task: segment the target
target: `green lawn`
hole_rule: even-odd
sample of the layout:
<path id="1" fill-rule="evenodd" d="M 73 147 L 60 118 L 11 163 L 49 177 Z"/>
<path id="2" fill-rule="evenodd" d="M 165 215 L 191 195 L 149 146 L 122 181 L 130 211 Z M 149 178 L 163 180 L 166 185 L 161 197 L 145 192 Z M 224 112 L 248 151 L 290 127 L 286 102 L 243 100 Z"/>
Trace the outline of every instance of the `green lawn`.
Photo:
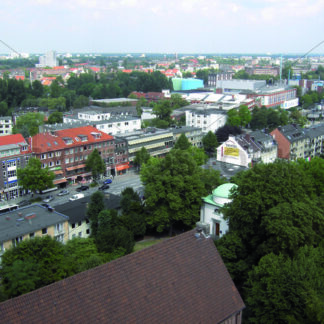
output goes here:
<path id="1" fill-rule="evenodd" d="M 136 243 L 134 247 L 134 252 L 138 251 L 145 248 L 160 242 L 164 240 L 162 239 L 154 239 L 145 241 L 140 242 L 142 241 Z"/>

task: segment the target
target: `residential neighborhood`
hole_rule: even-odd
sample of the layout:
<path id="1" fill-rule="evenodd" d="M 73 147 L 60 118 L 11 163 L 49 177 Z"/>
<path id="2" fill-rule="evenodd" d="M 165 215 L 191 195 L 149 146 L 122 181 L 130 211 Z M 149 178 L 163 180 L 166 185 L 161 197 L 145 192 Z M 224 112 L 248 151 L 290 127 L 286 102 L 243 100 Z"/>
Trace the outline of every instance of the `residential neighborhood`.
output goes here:
<path id="1" fill-rule="evenodd" d="M 321 322 L 322 288 L 314 282 L 322 282 L 323 203 L 324 109 L 323 75 L 324 55 L 297 60 L 293 57 L 273 55 L 141 55 L 69 54 L 49 50 L 43 55 L 30 55 L 25 58 L 32 67 L 20 63 L 20 58 L 2 57 L 7 64 L 18 61 L 21 66 L 10 69 L 0 69 L 0 211 L 0 322 L 103 322 L 234 323 L 291 322 L 302 319 L 309 322 Z M 296 307 L 290 292 L 297 284 L 301 297 Z M 315 274 L 301 278 L 302 268 L 311 265 Z M 279 312 L 282 296 L 287 296 L 284 310 Z M 287 315 L 290 309 L 297 309 L 291 318 Z M 313 297 L 320 302 L 313 305 Z M 280 280 L 289 284 L 279 285 Z"/>

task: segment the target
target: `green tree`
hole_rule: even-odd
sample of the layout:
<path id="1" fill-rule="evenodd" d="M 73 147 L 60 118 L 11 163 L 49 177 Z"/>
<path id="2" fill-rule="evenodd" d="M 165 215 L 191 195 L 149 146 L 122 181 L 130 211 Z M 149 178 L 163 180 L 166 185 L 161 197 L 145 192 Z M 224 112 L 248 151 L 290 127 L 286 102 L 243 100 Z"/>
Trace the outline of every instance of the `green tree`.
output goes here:
<path id="1" fill-rule="evenodd" d="M 143 167 L 141 171 L 141 179 L 145 186 L 145 202 L 147 209 L 147 224 L 156 228 L 160 232 L 165 229 L 169 229 L 171 235 L 174 224 L 179 223 L 186 226 L 193 226 L 199 219 L 199 215 L 201 200 L 204 190 L 204 185 L 200 178 L 201 170 L 197 165 L 193 157 L 187 151 L 174 149 L 169 152 L 165 158 L 160 160 L 152 158 Z"/>
<path id="2" fill-rule="evenodd" d="M 240 105 L 239 109 L 238 114 L 240 118 L 241 123 L 240 126 L 244 127 L 250 123 L 251 119 L 252 118 L 251 113 L 248 107 L 249 106 L 244 105 Z"/>
<path id="3" fill-rule="evenodd" d="M 63 121 L 63 113 L 58 111 L 56 111 L 51 114 L 50 115 L 48 119 L 48 123 L 51 124 L 62 123 Z"/>
<path id="4" fill-rule="evenodd" d="M 170 126 L 172 122 L 171 118 L 171 114 L 173 110 L 173 108 L 171 105 L 171 101 L 167 100 L 162 100 L 160 101 L 154 105 L 153 109 L 153 113 L 158 117 L 152 120 L 152 122 L 158 127 L 162 128 L 166 128 Z"/>
<path id="5" fill-rule="evenodd" d="M 67 267 L 69 271 L 69 275 L 73 275 L 82 271 L 84 271 L 99 265 L 106 261 L 106 256 L 103 254 L 99 254 L 98 250 L 93 239 L 91 238 L 84 238 L 76 237 L 66 243 L 64 247 L 64 254 L 66 259 Z"/>
<path id="6" fill-rule="evenodd" d="M 282 254 L 276 255 L 271 253 L 263 257 L 255 268 L 249 273 L 247 302 L 251 313 L 249 320 L 252 323 L 323 323 L 324 319 L 324 249 L 305 246 L 299 249 L 295 258 L 291 259 Z"/>
<path id="7" fill-rule="evenodd" d="M 197 165 L 200 166 L 204 165 L 207 161 L 208 160 L 208 156 L 206 155 L 204 150 L 195 146 L 191 145 L 187 150 L 187 151 L 194 159 Z"/>
<path id="8" fill-rule="evenodd" d="M 80 96 L 77 96 L 73 102 L 73 107 L 76 108 L 82 108 L 88 106 L 89 106 L 89 99 L 88 97 L 83 95 L 78 95 Z"/>
<path id="9" fill-rule="evenodd" d="M 13 128 L 13 133 L 16 134 L 20 133 L 25 137 L 33 136 L 37 134 L 39 131 L 39 126 L 43 125 L 44 123 L 44 115 L 41 113 L 31 112 L 20 116 L 17 118 L 15 126 Z"/>
<path id="10" fill-rule="evenodd" d="M 201 179 L 203 183 L 205 188 L 205 192 L 204 194 L 205 196 L 211 194 L 212 191 L 216 188 L 222 184 L 226 182 L 224 178 L 221 177 L 220 171 L 212 169 L 202 169 Z"/>
<path id="11" fill-rule="evenodd" d="M 288 256 L 293 257 L 300 246 L 309 245 L 318 246 L 324 234 L 324 227 L 323 214 L 320 207 L 319 198 L 316 194 L 312 180 L 297 164 L 283 161 L 277 161 L 269 165 L 258 164 L 250 170 L 239 174 L 232 179 L 238 186 L 233 195 L 233 201 L 223 209 L 225 219 L 229 221 L 230 235 L 235 234 L 240 240 L 242 245 L 237 256 L 236 282 L 240 287 L 246 279 L 247 273 L 246 269 L 250 269 L 257 264 L 261 257 L 269 253 L 282 253 Z M 224 263 L 228 261 L 233 265 L 236 260 L 228 260 L 223 255 Z M 216 243 L 222 246 L 224 242 L 222 238 Z M 225 250 L 230 249 L 225 243 Z M 240 269 L 245 270 L 240 274 Z"/>
<path id="12" fill-rule="evenodd" d="M 137 151 L 134 160 L 134 165 L 137 166 L 138 169 L 140 169 L 142 165 L 148 161 L 150 157 L 150 155 L 146 148 L 144 147 L 142 147 L 141 150 Z"/>
<path id="13" fill-rule="evenodd" d="M 36 237 L 30 240 L 24 240 L 19 245 L 8 250 L 2 255 L 2 267 L 1 271 L 2 283 L 5 289 L 5 293 L 10 297 L 16 296 L 21 293 L 25 293 L 33 289 L 37 289 L 62 279 L 66 277 L 68 273 L 65 263 L 64 256 L 64 248 L 63 244 L 48 236 Z M 25 273 L 21 273 L 21 271 L 26 271 Z M 26 269 L 24 266 L 26 261 Z M 17 276 L 13 276 L 14 272 Z"/>
<path id="14" fill-rule="evenodd" d="M 135 242 L 133 233 L 125 228 L 122 224 L 121 220 L 118 216 L 116 210 L 104 210 L 99 213 L 98 218 L 98 230 L 95 239 L 96 244 L 99 252 L 111 253 L 120 248 L 124 250 L 126 254 L 131 253 L 133 250 Z"/>
<path id="15" fill-rule="evenodd" d="M 44 168 L 41 167 L 41 163 L 39 159 L 35 158 L 30 158 L 27 165 L 24 169 L 18 169 L 17 174 L 19 185 L 26 189 L 33 191 L 31 192 L 41 191 L 53 187 L 53 181 L 56 175 L 51 171 L 50 171 L 48 167 Z"/>
<path id="16" fill-rule="evenodd" d="M 174 150 L 175 149 L 187 150 L 191 145 L 191 144 L 188 139 L 184 133 L 182 133 L 177 140 L 174 146 Z"/>
<path id="17" fill-rule="evenodd" d="M 189 105 L 189 102 L 187 100 L 183 99 L 181 95 L 176 93 L 175 94 L 171 94 L 171 107 L 172 105 L 173 109 L 176 109 Z"/>
<path id="18" fill-rule="evenodd" d="M 145 215 L 144 209 L 139 196 L 132 188 L 128 187 L 122 191 L 121 198 L 121 204 L 122 212 L 121 221 L 124 227 L 133 233 L 135 237 L 144 235 L 146 230 Z"/>
<path id="19" fill-rule="evenodd" d="M 213 132 L 209 131 L 202 139 L 203 146 L 206 153 L 210 156 L 212 156 L 215 152 L 216 149 L 218 145 L 217 137 L 216 136 Z"/>
<path id="20" fill-rule="evenodd" d="M 95 148 L 90 154 L 87 158 L 86 163 L 86 168 L 87 170 L 91 170 L 93 179 L 96 181 L 100 178 L 100 175 L 104 174 L 106 171 L 106 167 L 105 163 L 101 157 L 98 150 Z"/>
<path id="21" fill-rule="evenodd" d="M 90 221 L 91 229 L 91 237 L 95 238 L 97 234 L 98 228 L 98 216 L 101 211 L 105 209 L 104 200 L 104 196 L 102 192 L 98 191 L 91 195 L 91 199 L 87 209 L 87 215 Z"/>
<path id="22" fill-rule="evenodd" d="M 227 124 L 233 126 L 240 126 L 241 124 L 241 119 L 239 115 L 239 113 L 237 109 L 232 109 L 227 112 Z"/>
<path id="23" fill-rule="evenodd" d="M 121 193 L 121 199 L 120 203 L 121 207 L 123 213 L 129 213 L 131 210 L 131 204 L 133 203 L 137 203 L 141 204 L 141 200 L 139 196 L 134 190 L 134 189 L 130 187 L 126 187 Z"/>

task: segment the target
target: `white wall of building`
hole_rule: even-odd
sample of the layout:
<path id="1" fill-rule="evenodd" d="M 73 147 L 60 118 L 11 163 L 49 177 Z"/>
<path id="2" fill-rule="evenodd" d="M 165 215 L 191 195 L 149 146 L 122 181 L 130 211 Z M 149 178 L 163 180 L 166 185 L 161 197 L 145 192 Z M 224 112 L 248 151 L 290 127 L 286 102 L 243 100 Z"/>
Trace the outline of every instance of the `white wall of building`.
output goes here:
<path id="1" fill-rule="evenodd" d="M 202 132 L 206 133 L 210 131 L 214 132 L 218 129 L 226 124 L 227 116 L 226 114 L 222 113 L 216 114 L 218 113 L 209 113 L 211 112 L 204 113 L 204 111 L 200 112 L 190 111 L 186 111 L 186 126 L 197 127 L 202 129 Z"/>
<path id="2" fill-rule="evenodd" d="M 251 157 L 236 141 L 234 136 L 230 136 L 229 139 L 217 148 L 217 161 L 228 163 L 241 166 L 248 167 L 248 166 L 251 161 Z"/>

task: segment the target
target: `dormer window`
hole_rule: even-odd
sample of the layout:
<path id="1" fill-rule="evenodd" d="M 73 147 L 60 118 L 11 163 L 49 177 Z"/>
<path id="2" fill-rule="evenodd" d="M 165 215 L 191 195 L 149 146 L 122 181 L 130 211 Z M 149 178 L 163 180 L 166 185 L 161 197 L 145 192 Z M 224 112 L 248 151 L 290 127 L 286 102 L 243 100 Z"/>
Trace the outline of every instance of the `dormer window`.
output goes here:
<path id="1" fill-rule="evenodd" d="M 82 142 L 88 141 L 88 137 L 85 135 L 81 135 L 83 134 L 79 135 L 78 136 L 78 137 L 81 141 Z"/>
<path id="2" fill-rule="evenodd" d="M 68 145 L 73 144 L 72 138 L 68 137 L 64 137 L 62 138 L 66 145 L 67 144 Z"/>

